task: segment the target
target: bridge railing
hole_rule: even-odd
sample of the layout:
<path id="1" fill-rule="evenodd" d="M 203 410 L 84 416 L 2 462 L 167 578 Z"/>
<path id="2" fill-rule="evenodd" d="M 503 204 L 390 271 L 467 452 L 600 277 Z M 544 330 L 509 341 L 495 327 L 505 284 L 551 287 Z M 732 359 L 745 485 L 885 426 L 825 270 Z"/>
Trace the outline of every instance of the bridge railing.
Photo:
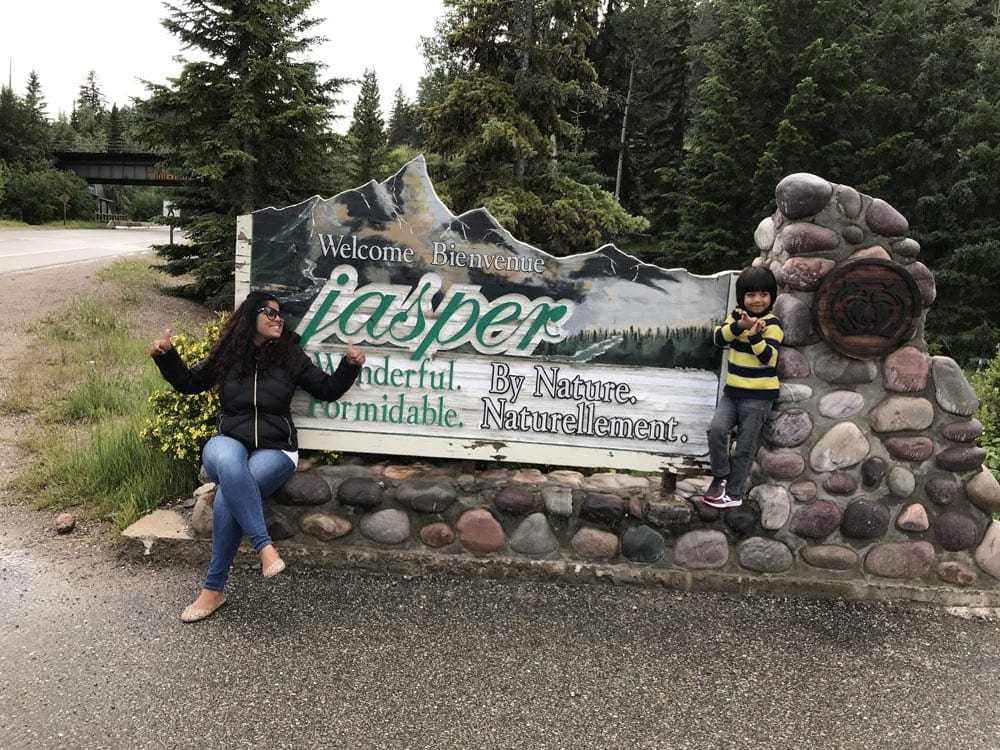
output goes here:
<path id="1" fill-rule="evenodd" d="M 51 141 L 51 149 L 55 152 L 82 153 L 113 153 L 136 152 L 147 153 L 151 150 L 147 145 L 128 138 L 117 139 L 97 138 L 76 138 Z"/>

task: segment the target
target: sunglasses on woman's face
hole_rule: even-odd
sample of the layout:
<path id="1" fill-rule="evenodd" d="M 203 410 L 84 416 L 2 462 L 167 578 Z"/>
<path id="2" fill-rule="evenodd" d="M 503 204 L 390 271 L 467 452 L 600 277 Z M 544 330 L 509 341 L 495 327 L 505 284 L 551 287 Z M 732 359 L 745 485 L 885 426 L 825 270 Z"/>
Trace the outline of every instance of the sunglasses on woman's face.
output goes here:
<path id="1" fill-rule="evenodd" d="M 257 310 L 258 315 L 262 313 L 270 320 L 274 320 L 280 318 L 284 319 L 282 313 L 278 310 L 274 308 L 270 307 L 263 307 Z"/>

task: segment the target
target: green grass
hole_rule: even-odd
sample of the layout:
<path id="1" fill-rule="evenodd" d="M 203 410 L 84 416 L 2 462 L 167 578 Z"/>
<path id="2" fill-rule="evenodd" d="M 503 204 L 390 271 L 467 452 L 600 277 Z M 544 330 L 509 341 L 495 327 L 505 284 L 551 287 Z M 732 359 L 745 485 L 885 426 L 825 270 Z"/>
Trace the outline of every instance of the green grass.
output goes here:
<path id="1" fill-rule="evenodd" d="M 82 507 L 88 514 L 111 520 L 119 530 L 130 524 L 165 500 L 189 494 L 196 480 L 197 470 L 192 464 L 177 461 L 144 443 L 139 436 L 145 417 L 141 414 L 130 414 L 117 419 L 103 419 L 93 423 L 90 430 L 67 434 L 53 426 L 34 437 L 35 462 L 15 479 L 13 486 L 19 490 L 34 495 L 38 508 L 57 508 Z"/>
<path id="2" fill-rule="evenodd" d="M 33 338 L 24 357 L 32 366 L 17 367 L 0 397 L 0 413 L 33 413 L 38 425 L 20 440 L 20 446 L 32 456 L 31 464 L 12 481 L 12 488 L 33 498 L 39 508 L 76 508 L 86 516 L 108 519 L 121 530 L 162 502 L 189 494 L 197 480 L 197 465 L 177 460 L 141 440 L 140 433 L 150 415 L 149 395 L 164 383 L 148 356 L 148 342 L 131 333 L 125 322 L 128 310 L 156 292 L 165 277 L 147 261 L 128 258 L 107 268 L 100 277 L 117 285 L 118 297 L 76 300 L 29 328 Z"/>
<path id="3" fill-rule="evenodd" d="M 119 290 L 119 300 L 122 306 L 126 308 L 134 306 L 149 298 L 150 293 L 157 294 L 168 293 L 172 287 L 164 289 L 163 282 L 164 276 L 148 259 L 140 258 L 125 258 L 101 270 L 98 274 L 98 279 L 116 283 Z"/>
<path id="4" fill-rule="evenodd" d="M 119 416 L 127 413 L 146 397 L 143 387 L 149 382 L 143 375 L 143 370 L 149 370 L 147 343 L 139 340 L 130 333 L 124 321 L 124 304 L 111 305 L 93 300 L 76 300 L 61 311 L 47 317 L 30 328 L 35 337 L 36 356 L 47 365 L 43 373 L 34 373 L 24 385 L 33 395 L 49 394 L 36 411 L 44 423 L 60 422 L 95 421 L 107 416 Z M 17 399 L 16 403 L 34 400 L 29 396 Z"/>

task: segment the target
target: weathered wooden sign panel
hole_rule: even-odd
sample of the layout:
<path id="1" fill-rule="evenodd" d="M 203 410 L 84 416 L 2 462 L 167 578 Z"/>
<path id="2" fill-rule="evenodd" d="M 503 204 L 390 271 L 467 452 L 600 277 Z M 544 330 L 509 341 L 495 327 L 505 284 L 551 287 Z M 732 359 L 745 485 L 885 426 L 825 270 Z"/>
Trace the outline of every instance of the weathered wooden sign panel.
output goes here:
<path id="1" fill-rule="evenodd" d="M 369 184 L 326 200 L 316 197 L 291 207 L 263 209 L 239 218 L 237 246 L 237 300 L 253 289 L 269 290 L 281 299 L 287 325 L 300 334 L 302 347 L 326 370 L 335 368 L 349 339 L 366 350 L 367 362 L 357 384 L 338 403 L 317 403 L 301 391 L 293 404 L 302 447 L 419 456 L 475 458 L 548 464 L 656 470 L 703 462 L 707 455 L 707 428 L 717 399 L 721 352 L 712 345 L 711 330 L 731 308 L 732 273 L 698 276 L 645 264 L 609 245 L 585 254 L 560 259 L 517 240 L 481 208 L 456 217 L 437 199 L 420 156 L 387 181 Z"/>

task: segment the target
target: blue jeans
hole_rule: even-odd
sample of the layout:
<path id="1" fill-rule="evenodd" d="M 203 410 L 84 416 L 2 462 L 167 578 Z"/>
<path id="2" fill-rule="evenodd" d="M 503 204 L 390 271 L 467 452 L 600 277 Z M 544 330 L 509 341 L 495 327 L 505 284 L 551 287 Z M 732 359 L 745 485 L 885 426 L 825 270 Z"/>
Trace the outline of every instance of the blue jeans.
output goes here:
<path id="1" fill-rule="evenodd" d="M 247 536 L 256 552 L 272 543 L 263 517 L 262 498 L 274 492 L 294 473 L 296 466 L 282 451 L 274 449 L 248 450 L 239 440 L 219 435 L 211 438 L 204 446 L 202 460 L 206 473 L 217 485 L 213 511 L 211 560 L 204 588 L 222 592 L 243 535 Z"/>
<path id="2" fill-rule="evenodd" d="M 716 408 L 708 433 L 709 454 L 713 476 L 727 479 L 727 493 L 740 496 L 751 468 L 759 437 L 766 419 L 774 404 L 770 400 L 735 398 L 723 393 Z M 730 457 L 731 432 L 737 427 L 736 445 Z"/>

